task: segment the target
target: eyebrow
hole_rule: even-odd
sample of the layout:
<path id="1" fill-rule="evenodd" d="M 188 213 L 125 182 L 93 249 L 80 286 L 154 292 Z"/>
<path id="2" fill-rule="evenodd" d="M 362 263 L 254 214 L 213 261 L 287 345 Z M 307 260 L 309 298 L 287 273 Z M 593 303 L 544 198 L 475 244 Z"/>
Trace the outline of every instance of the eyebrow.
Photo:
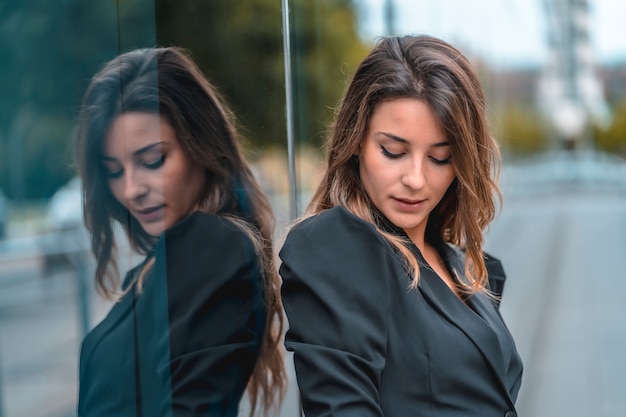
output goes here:
<path id="1" fill-rule="evenodd" d="M 148 152 L 154 148 L 159 145 L 163 145 L 165 143 L 163 142 L 157 142 L 150 144 L 143 147 L 139 149 L 133 153 L 134 156 L 138 156 L 144 154 Z M 116 161 L 117 159 L 113 157 L 105 155 L 102 155 L 102 160 L 105 161 Z"/>
<path id="2" fill-rule="evenodd" d="M 387 137 L 395 141 L 405 144 L 409 144 L 408 140 L 393 134 L 385 132 L 378 132 L 376 133 Z M 432 144 L 431 147 L 441 147 L 450 146 L 450 144 L 448 140 Z"/>

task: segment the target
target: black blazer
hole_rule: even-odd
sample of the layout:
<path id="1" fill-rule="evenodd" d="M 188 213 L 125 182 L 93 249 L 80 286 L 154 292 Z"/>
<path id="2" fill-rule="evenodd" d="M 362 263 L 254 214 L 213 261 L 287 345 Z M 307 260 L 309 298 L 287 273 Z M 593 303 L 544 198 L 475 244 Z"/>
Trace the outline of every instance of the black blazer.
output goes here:
<path id="1" fill-rule="evenodd" d="M 291 230 L 280 253 L 283 262 L 280 269 L 283 279 L 282 294 L 289 325 L 285 345 L 292 352 L 305 416 L 414 417 L 427 416 L 510 417 L 516 415 L 514 405 L 521 381 L 522 365 L 511 336 L 501 318 L 496 303 L 482 293 L 472 296 L 464 304 L 428 266 L 417 249 L 413 248 L 421 264 L 418 290 L 410 290 L 408 277 L 398 254 L 374 227 L 341 208 L 334 208 L 304 221 Z M 442 255 L 449 268 L 463 277 L 464 253 L 446 244 Z"/>
<path id="2" fill-rule="evenodd" d="M 78 415 L 87 417 L 236 416 L 240 400 L 257 359 L 265 326 L 262 280 L 257 257 L 251 241 L 239 228 L 223 218 L 197 212 L 163 233 L 154 248 L 155 264 L 145 282 L 143 292 L 130 291 L 115 304 L 108 315 L 85 339 L 81 349 Z M 139 267 L 130 271 L 126 281 L 128 285 Z"/>

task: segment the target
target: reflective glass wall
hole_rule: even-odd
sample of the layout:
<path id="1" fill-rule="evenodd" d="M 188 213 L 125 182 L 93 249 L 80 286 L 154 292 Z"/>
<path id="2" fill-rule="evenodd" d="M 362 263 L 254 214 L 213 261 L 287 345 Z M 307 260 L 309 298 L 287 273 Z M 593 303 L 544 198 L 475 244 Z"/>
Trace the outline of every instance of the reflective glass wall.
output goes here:
<path id="1" fill-rule="evenodd" d="M 80 105 L 88 83 L 103 64 L 121 53 L 138 48 L 158 46 L 178 46 L 186 49 L 204 73 L 223 95 L 236 117 L 244 151 L 264 189 L 271 197 L 278 224 L 288 223 L 288 184 L 285 121 L 282 18 L 280 2 L 256 0 L 239 2 L 167 1 L 55 1 L 4 1 L 0 6 L 0 19 L 3 84 L 0 127 L 0 416 L 76 416 L 79 350 L 83 337 L 103 319 L 114 303 L 97 294 L 93 281 L 95 267 L 82 217 L 80 187 L 74 157 L 74 142 Z M 119 269 L 122 274 L 144 258 L 131 250 L 122 230 L 117 230 Z M 298 405 L 295 390 L 291 388 L 286 404 L 291 401 L 290 415 L 296 415 Z M 241 415 L 247 415 L 248 403 L 243 401 Z"/>
<path id="2" fill-rule="evenodd" d="M 626 301 L 625 279 L 626 227 L 626 44 L 620 30 L 621 2 L 606 0 L 575 1 L 347 0 L 276 0 L 214 1 L 180 0 L 78 1 L 10 0 L 0 4 L 0 51 L 3 58 L 0 127 L 0 417 L 76 415 L 79 346 L 83 336 L 101 320 L 112 305 L 94 292 L 94 267 L 82 221 L 80 195 L 72 149 L 80 101 L 90 79 L 103 63 L 121 52 L 140 47 L 175 45 L 187 48 L 207 76 L 221 90 L 237 117 L 245 151 L 273 205 L 277 221 L 277 243 L 294 216 L 303 212 L 321 175 L 325 132 L 340 97 L 358 63 L 381 35 L 426 33 L 443 38 L 461 49 L 473 61 L 487 92 L 490 124 L 503 152 L 501 183 L 504 196 L 502 212 L 487 233 L 487 249 L 503 260 L 508 278 L 501 311 L 516 339 L 525 364 L 525 376 L 518 404 L 521 415 L 546 416 L 559 411 L 575 416 L 621 415 L 626 412 L 621 375 L 626 372 L 626 323 L 622 318 Z M 290 366 L 291 384 L 281 416 L 297 415 L 298 402 L 293 371 Z M 142 259 L 123 244 L 119 248 L 122 272 Z"/>

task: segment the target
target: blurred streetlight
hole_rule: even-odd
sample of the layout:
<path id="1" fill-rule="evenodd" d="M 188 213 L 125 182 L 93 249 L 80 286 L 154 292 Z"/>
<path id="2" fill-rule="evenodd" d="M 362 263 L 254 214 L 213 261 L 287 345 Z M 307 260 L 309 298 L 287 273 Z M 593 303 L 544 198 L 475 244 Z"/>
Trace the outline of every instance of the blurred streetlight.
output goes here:
<path id="1" fill-rule="evenodd" d="M 591 131 L 590 127 L 592 123 L 606 127 L 610 121 L 610 114 L 602 92 L 602 85 L 596 73 L 595 63 L 589 37 L 590 30 L 589 5 L 588 0 L 544 0 L 544 6 L 548 23 L 548 31 L 549 59 L 539 84 L 540 105 L 543 109 L 558 138 L 558 147 L 568 149 L 591 148 Z"/>

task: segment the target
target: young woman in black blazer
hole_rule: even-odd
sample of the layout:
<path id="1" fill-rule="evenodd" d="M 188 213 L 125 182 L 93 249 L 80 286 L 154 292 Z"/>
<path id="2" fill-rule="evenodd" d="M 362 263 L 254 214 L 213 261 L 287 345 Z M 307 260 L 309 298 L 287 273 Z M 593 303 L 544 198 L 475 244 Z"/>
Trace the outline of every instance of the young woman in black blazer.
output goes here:
<path id="1" fill-rule="evenodd" d="M 305 416 L 377 416 L 394 417 L 417 416 L 515 417 L 515 402 L 521 382 L 522 365 L 513 340 L 498 311 L 498 298 L 488 281 L 501 283 L 504 278 L 500 262 L 483 254 L 483 230 L 494 217 L 499 196 L 496 180 L 500 153 L 486 125 L 484 95 L 476 75 L 466 58 L 452 45 L 427 35 L 383 38 L 359 66 L 339 106 L 328 139 L 326 171 L 304 218 L 290 231 L 280 252 L 283 302 L 289 323 L 285 346 L 293 353 Z"/>
<path id="2" fill-rule="evenodd" d="M 239 401 L 247 387 L 254 411 L 258 398 L 265 413 L 271 413 L 284 388 L 285 377 L 282 354 L 278 345 L 282 324 L 278 274 L 274 267 L 271 240 L 273 223 L 270 207 L 241 152 L 231 115 L 219 95 L 188 56 L 176 47 L 130 51 L 110 61 L 90 82 L 81 108 L 76 148 L 79 172 L 82 180 L 85 221 L 96 260 L 95 278 L 98 289 L 106 296 L 119 298 L 106 318 L 85 338 L 81 349 L 78 415 L 83 416 L 237 416 Z M 133 249 L 146 256 L 144 261 L 128 272 L 121 284 L 117 270 L 114 222 L 121 224 Z"/>

